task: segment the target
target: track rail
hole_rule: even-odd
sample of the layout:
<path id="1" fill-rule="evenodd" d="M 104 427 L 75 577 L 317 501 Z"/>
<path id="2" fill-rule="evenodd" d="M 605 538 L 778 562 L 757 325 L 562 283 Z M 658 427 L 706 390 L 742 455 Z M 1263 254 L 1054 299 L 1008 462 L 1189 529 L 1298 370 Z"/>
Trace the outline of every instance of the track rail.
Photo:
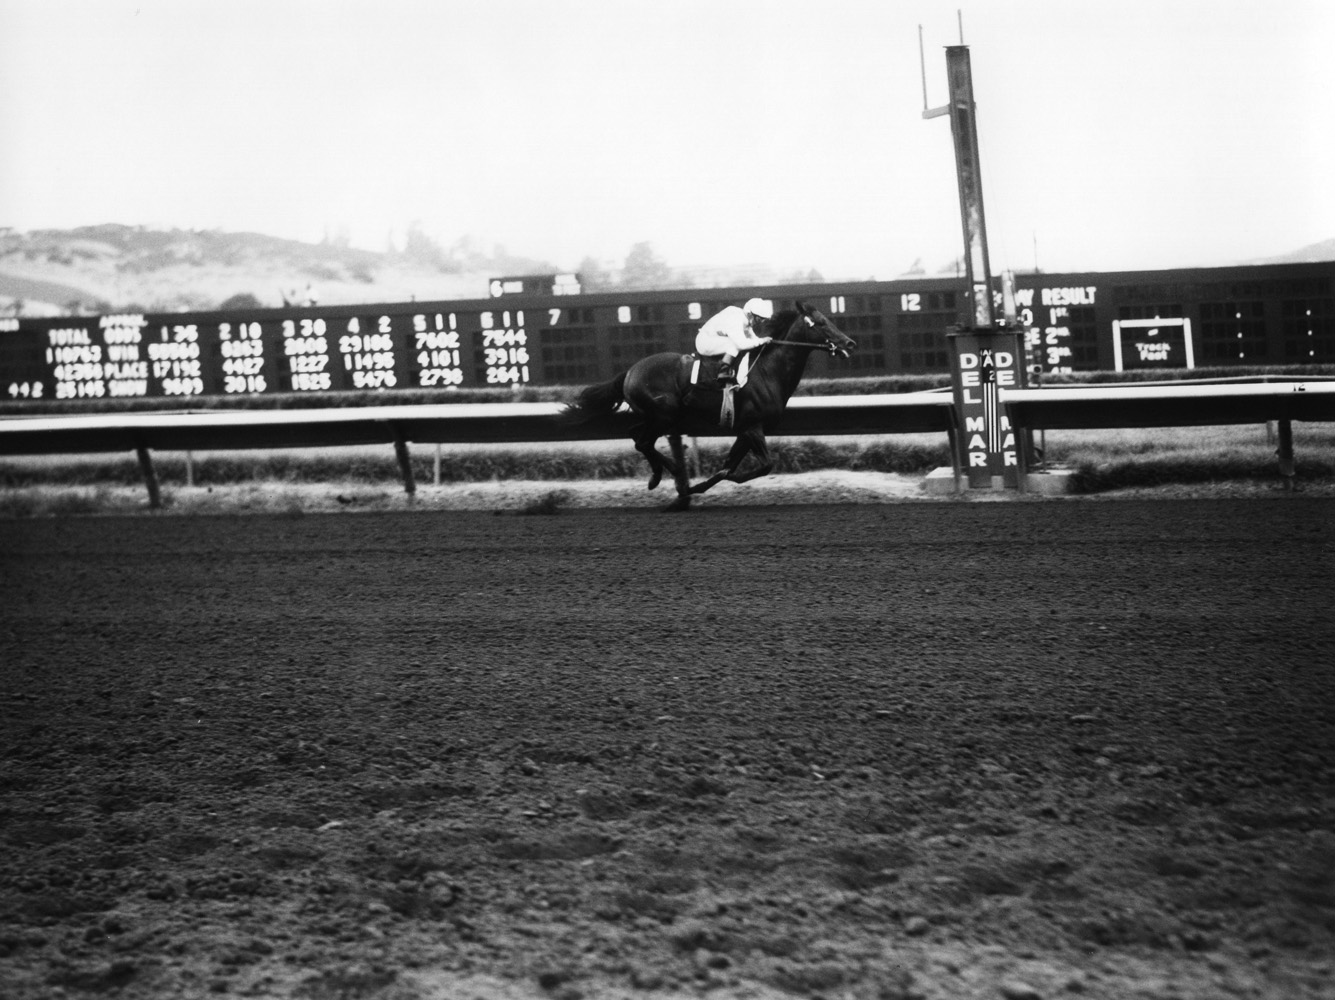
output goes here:
<path id="1" fill-rule="evenodd" d="M 151 452 L 393 444 L 408 492 L 415 490 L 409 455 L 410 443 L 530 443 L 614 439 L 626 436 L 633 417 L 624 409 L 605 423 L 571 427 L 560 423 L 561 403 L 443 404 L 283 410 L 225 410 L 14 417 L 0 419 L 0 456 L 131 451 L 137 453 L 153 504 L 158 494 Z M 1014 429 L 1028 430 L 1217 425 L 1277 421 L 1280 426 L 1280 468 L 1292 465 L 1290 421 L 1335 421 L 1335 379 L 1269 379 L 1070 386 L 1001 390 L 1000 401 Z M 822 436 L 941 432 L 956 440 L 956 410 L 949 390 L 903 394 L 795 397 L 785 414 L 768 432 L 780 436 Z M 732 436 L 721 428 L 715 436 Z"/>

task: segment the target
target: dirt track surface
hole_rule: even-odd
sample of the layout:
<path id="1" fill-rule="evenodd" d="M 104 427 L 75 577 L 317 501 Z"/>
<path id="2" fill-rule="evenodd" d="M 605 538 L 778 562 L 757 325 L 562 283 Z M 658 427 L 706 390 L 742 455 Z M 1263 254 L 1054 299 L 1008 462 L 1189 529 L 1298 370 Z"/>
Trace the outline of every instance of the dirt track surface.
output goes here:
<path id="1" fill-rule="evenodd" d="M 580 509 L 533 517 L 466 512 L 214 517 L 104 517 L 0 522 L 0 992 L 7 997 L 232 995 L 324 998 L 756 998 L 1311 997 L 1335 995 L 1335 525 L 1329 499 L 719 506 L 672 518 L 644 509 Z"/>

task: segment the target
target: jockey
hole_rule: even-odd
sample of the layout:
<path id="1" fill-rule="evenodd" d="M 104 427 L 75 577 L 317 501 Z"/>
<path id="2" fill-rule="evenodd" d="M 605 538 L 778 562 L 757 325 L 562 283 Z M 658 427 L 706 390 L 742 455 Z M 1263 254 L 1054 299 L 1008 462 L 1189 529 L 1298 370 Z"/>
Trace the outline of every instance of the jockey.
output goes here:
<path id="1" fill-rule="evenodd" d="M 763 323 L 774 315 L 771 301 L 761 298 L 751 298 L 742 307 L 728 306 L 709 319 L 699 330 L 695 343 L 697 352 L 703 357 L 722 355 L 722 361 L 718 374 L 718 382 L 729 385 L 735 382 L 734 362 L 742 351 L 770 343 L 772 338 L 759 336 L 757 331 L 763 328 Z"/>

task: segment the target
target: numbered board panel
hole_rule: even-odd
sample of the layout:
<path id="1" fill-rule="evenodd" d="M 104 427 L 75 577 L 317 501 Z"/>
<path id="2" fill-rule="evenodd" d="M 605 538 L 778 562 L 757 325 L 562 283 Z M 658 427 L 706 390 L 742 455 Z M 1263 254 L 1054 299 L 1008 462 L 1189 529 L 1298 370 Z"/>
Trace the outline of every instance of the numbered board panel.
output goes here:
<path id="1" fill-rule="evenodd" d="M 199 396 L 522 385 L 534 381 L 537 373 L 531 357 L 524 309 L 430 310 L 403 313 L 372 310 L 331 314 L 308 310 L 299 315 L 205 316 L 117 315 L 69 318 L 56 321 L 8 321 L 0 331 L 0 382 L 10 399 L 98 399 Z"/>
<path id="2" fill-rule="evenodd" d="M 716 312 L 758 296 L 785 310 L 800 298 L 826 315 L 859 345 L 849 359 L 814 356 L 805 372 L 809 379 L 950 372 L 951 332 L 968 324 L 973 299 L 963 277 L 912 276 L 882 281 L 590 293 L 557 275 L 533 288 L 528 279 L 499 279 L 491 298 L 359 306 L 299 307 L 222 313 L 128 314 L 55 318 L 0 317 L 0 399 L 15 401 L 217 396 L 576 386 L 607 380 L 652 353 L 693 351 L 697 330 Z M 1013 289 L 1016 324 L 1023 333 L 1024 367 L 1030 376 L 1141 367 L 1191 368 L 1194 364 L 1335 364 L 1335 262 L 1145 272 L 1016 274 Z M 1003 294 L 998 280 L 995 294 L 1000 315 Z"/>
<path id="3" fill-rule="evenodd" d="M 253 314 L 112 315 L 45 320 L 0 320 L 0 386 L 10 400 L 62 400 L 395 390 L 522 387 L 531 384 L 579 384 L 605 378 L 655 350 L 690 350 L 704 308 L 698 301 L 666 305 L 572 304 L 442 303 L 361 309 L 260 310 Z"/>

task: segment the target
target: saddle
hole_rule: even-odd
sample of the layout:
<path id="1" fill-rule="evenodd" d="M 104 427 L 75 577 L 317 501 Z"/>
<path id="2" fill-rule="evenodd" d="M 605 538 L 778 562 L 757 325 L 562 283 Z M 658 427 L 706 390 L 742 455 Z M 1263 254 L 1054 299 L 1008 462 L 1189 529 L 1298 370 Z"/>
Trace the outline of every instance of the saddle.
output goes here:
<path id="1" fill-rule="evenodd" d="M 717 377 L 721 364 L 721 356 L 701 356 L 697 352 L 683 356 L 691 363 L 690 382 L 691 386 L 700 386 L 713 387 L 718 385 Z M 735 367 L 736 374 L 735 387 L 740 388 L 746 384 L 754 350 L 744 352 L 738 357 Z"/>
<path id="2" fill-rule="evenodd" d="M 738 357 L 735 367 L 736 374 L 735 381 L 731 384 L 719 386 L 717 379 L 718 372 L 722 362 L 720 356 L 702 356 L 697 353 L 684 356 L 683 360 L 691 363 L 689 381 L 693 390 L 702 387 L 721 390 L 722 397 L 719 418 L 719 425 L 724 428 L 732 429 L 735 418 L 735 409 L 734 398 L 736 392 L 746 384 L 754 351 L 745 351 Z"/>

